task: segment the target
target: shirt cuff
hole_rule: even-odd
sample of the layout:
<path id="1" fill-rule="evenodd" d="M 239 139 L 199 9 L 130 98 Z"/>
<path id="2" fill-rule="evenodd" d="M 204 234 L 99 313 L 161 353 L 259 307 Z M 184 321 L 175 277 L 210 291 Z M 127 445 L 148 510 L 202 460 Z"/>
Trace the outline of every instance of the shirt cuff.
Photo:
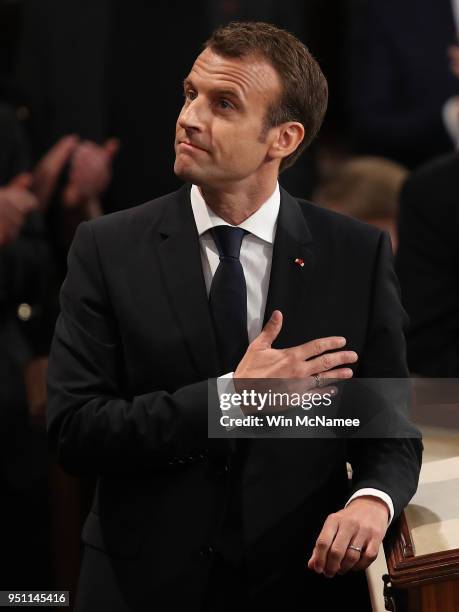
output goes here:
<path id="1" fill-rule="evenodd" d="M 234 405 L 230 402 L 231 405 L 227 408 L 222 407 L 225 405 L 222 396 L 224 394 L 228 394 L 232 395 L 236 393 L 234 382 L 234 371 L 217 378 L 217 391 L 219 398 L 220 408 L 222 415 L 228 416 L 231 418 L 243 418 L 245 415 L 239 406 Z M 230 431 L 236 428 L 236 426 L 225 426 L 226 430 Z"/>
<path id="2" fill-rule="evenodd" d="M 390 496 L 386 493 L 378 489 L 372 488 L 363 488 L 356 491 L 346 503 L 345 508 L 353 499 L 363 496 L 371 496 L 376 497 L 384 501 L 387 506 L 389 510 L 389 515 L 388 526 L 391 523 L 394 515 L 394 509 L 393 502 Z"/>

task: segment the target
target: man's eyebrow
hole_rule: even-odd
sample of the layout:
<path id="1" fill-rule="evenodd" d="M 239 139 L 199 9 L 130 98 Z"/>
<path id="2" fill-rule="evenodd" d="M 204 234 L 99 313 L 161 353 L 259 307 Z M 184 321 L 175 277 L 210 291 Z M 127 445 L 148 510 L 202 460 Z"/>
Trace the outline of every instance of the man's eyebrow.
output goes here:
<path id="1" fill-rule="evenodd" d="M 242 99 L 238 91 L 234 89 L 226 88 L 216 88 L 213 92 L 219 95 L 230 96 L 242 101 Z"/>
<path id="2" fill-rule="evenodd" d="M 211 93 L 215 95 L 215 94 L 219 95 L 230 96 L 242 102 L 242 97 L 239 92 L 235 89 L 231 88 L 220 88 L 216 87 L 215 89 L 211 89 Z M 188 76 L 183 81 L 183 88 L 190 87 L 195 87 L 192 81 Z"/>

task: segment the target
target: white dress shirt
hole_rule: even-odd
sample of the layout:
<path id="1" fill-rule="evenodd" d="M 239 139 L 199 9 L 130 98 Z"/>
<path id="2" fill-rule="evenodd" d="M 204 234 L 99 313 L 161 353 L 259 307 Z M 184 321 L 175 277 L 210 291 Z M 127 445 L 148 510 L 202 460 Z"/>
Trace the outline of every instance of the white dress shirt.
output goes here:
<path id="1" fill-rule="evenodd" d="M 243 269 L 247 287 L 247 323 L 249 343 L 261 332 L 266 304 L 270 277 L 273 248 L 280 205 L 280 192 L 278 182 L 273 193 L 259 209 L 238 226 L 250 232 L 243 238 L 240 254 L 240 261 Z M 212 280 L 219 263 L 219 253 L 209 230 L 213 227 L 224 225 L 231 225 L 216 214 L 208 207 L 197 186 L 193 185 L 190 192 L 191 204 L 200 242 L 201 259 L 208 296 Z M 348 501 L 346 507 L 354 498 L 365 495 L 371 495 L 382 499 L 388 507 L 390 515 L 389 522 L 393 519 L 394 510 L 392 500 L 387 493 L 373 488 L 365 488 L 356 491 Z M 234 387 L 232 383 L 233 373 L 231 372 L 220 378 L 225 384 L 225 392 L 234 392 Z"/>
<path id="2" fill-rule="evenodd" d="M 243 238 L 240 254 L 240 261 L 243 269 L 247 287 L 247 317 L 248 337 L 250 342 L 261 332 L 269 284 L 273 247 L 280 204 L 280 194 L 278 183 L 274 192 L 266 202 L 253 214 L 238 226 L 250 232 Z M 213 212 L 206 204 L 198 188 L 193 185 L 191 191 L 191 203 L 201 245 L 201 258 L 207 291 L 209 295 L 212 280 L 219 263 L 219 253 L 209 230 L 213 227 L 229 224 Z"/>

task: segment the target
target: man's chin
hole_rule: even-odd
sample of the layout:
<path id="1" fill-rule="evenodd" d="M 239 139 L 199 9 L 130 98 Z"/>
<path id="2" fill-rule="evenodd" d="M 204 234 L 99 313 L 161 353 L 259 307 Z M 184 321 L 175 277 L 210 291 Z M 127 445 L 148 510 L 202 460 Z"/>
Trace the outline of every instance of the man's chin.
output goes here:
<path id="1" fill-rule="evenodd" d="M 196 183 L 199 177 L 199 173 L 194 168 L 194 170 L 190 167 L 176 161 L 174 165 L 174 172 L 176 176 L 185 182 L 189 182 Z"/>

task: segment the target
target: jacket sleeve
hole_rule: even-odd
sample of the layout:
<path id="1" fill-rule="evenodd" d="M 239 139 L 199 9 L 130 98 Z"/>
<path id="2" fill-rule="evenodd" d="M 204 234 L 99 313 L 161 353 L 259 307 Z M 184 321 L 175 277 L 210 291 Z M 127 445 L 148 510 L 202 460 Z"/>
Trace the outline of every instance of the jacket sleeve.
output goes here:
<path id="1" fill-rule="evenodd" d="M 394 417 L 397 418 L 396 408 L 390 407 L 391 436 L 377 437 L 373 433 L 371 437 L 349 440 L 348 451 L 353 471 L 352 494 L 362 488 L 376 488 L 388 494 L 393 501 L 395 518 L 399 515 L 416 491 L 421 464 L 422 450 L 421 434 L 418 429 L 401 415 L 400 422 L 400 435 L 394 425 Z M 398 379 L 407 377 L 405 341 L 403 331 L 407 318 L 400 302 L 397 282 L 393 269 L 390 239 L 386 234 L 381 234 L 376 258 L 373 284 L 372 305 L 365 347 L 360 357 L 361 365 L 358 376 L 362 378 L 385 379 Z"/>
<path id="2" fill-rule="evenodd" d="M 210 454 L 226 454 L 228 448 L 226 439 L 208 438 L 208 414 L 218 416 L 216 385 L 211 381 L 204 380 L 179 389 L 173 393 L 160 390 L 132 397 L 123 392 L 123 354 L 115 316 L 104 281 L 91 223 L 84 223 L 78 227 L 68 258 L 68 273 L 61 290 L 61 313 L 58 319 L 50 354 L 48 376 L 48 407 L 47 420 L 49 443 L 52 450 L 56 452 L 59 463 L 70 473 L 100 473 L 117 474 L 162 469 L 201 460 Z M 215 410 L 208 410 L 215 400 Z"/>

